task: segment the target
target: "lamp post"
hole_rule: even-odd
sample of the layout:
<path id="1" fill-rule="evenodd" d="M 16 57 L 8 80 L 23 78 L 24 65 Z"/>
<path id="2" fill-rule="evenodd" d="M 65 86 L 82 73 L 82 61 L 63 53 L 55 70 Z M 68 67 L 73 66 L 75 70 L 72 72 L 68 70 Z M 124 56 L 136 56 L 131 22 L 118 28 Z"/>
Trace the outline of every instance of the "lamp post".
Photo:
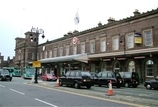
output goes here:
<path id="1" fill-rule="evenodd" d="M 120 43 L 123 43 L 123 55 L 124 53 L 123 57 L 124 55 L 124 59 L 126 55 L 126 44 L 125 35 L 121 35 L 120 38 Z M 124 64 L 124 66 L 124 73 L 126 69 L 125 68 L 126 67 L 125 64 L 125 58 L 123 64 Z"/>
<path id="2" fill-rule="evenodd" d="M 26 50 L 26 37 L 24 42 L 24 46 L 23 59 L 23 70 L 21 70 L 21 76 L 24 72 L 25 62 Z"/>
<path id="3" fill-rule="evenodd" d="M 43 39 L 45 37 L 44 34 L 44 30 L 40 29 L 37 28 L 39 27 L 35 28 L 32 27 L 30 36 L 31 40 L 34 40 L 32 41 L 36 43 L 35 48 L 35 59 L 33 60 L 37 61 L 38 57 L 37 59 L 38 51 L 38 46 L 39 36 L 41 33 Z M 38 83 L 38 79 L 37 81 L 38 77 L 37 79 L 38 74 L 37 76 L 38 68 L 36 67 L 35 75 L 35 79 L 34 83 Z"/>

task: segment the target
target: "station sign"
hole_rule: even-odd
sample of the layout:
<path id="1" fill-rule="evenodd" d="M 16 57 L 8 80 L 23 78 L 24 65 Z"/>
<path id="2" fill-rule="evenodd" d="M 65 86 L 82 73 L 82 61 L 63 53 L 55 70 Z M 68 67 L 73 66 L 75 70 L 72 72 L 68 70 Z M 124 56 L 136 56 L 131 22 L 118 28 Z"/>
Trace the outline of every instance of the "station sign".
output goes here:
<path id="1" fill-rule="evenodd" d="M 41 67 L 41 62 L 39 61 L 33 61 L 33 67 Z"/>

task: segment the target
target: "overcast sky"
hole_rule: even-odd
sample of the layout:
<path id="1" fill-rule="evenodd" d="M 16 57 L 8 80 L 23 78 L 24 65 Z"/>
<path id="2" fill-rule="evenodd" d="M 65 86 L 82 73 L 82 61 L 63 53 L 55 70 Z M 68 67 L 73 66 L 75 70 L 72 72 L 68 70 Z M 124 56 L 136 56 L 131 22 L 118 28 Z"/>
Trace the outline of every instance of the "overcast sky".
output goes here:
<path id="1" fill-rule="evenodd" d="M 25 37 L 24 33 L 30 30 L 32 26 L 36 28 L 40 28 L 44 30 L 45 34 L 45 39 L 40 38 L 39 42 L 42 43 L 46 41 L 47 39 L 50 40 L 56 39 L 71 31 L 77 30 L 79 31 L 83 31 L 97 26 L 97 25 L 100 21 L 102 24 L 106 24 L 109 17 L 115 18 L 115 20 L 119 20 L 128 17 L 133 16 L 133 12 L 137 9 L 138 9 L 140 13 L 150 11 L 153 9 L 157 9 L 158 7 L 158 0 L 0 0 L 0 50 L 1 54 L 5 56 L 5 60 L 9 56 L 12 58 L 15 54 L 15 38 L 18 37 Z M 75 15 L 78 10 L 80 21 L 78 25 L 75 25 L 74 20 Z"/>

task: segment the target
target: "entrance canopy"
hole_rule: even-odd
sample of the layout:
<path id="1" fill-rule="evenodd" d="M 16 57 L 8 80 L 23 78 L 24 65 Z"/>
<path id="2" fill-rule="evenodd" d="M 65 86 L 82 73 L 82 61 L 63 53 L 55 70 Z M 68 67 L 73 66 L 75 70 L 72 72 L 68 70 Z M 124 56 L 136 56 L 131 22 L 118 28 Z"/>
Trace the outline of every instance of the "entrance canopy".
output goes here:
<path id="1" fill-rule="evenodd" d="M 72 61 L 78 61 L 88 63 L 88 58 L 87 54 L 78 54 L 74 55 L 71 55 L 58 57 L 48 58 L 43 59 L 39 60 L 41 63 L 45 63 L 58 62 Z"/>

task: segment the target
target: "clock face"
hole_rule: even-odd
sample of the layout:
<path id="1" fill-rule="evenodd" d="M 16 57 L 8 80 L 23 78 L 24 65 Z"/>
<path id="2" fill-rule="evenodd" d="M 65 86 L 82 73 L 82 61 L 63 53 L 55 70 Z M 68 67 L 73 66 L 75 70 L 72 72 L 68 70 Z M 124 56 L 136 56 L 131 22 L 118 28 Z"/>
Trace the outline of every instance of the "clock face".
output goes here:
<path id="1" fill-rule="evenodd" d="M 43 46 L 43 52 L 45 50 L 45 46 Z"/>

